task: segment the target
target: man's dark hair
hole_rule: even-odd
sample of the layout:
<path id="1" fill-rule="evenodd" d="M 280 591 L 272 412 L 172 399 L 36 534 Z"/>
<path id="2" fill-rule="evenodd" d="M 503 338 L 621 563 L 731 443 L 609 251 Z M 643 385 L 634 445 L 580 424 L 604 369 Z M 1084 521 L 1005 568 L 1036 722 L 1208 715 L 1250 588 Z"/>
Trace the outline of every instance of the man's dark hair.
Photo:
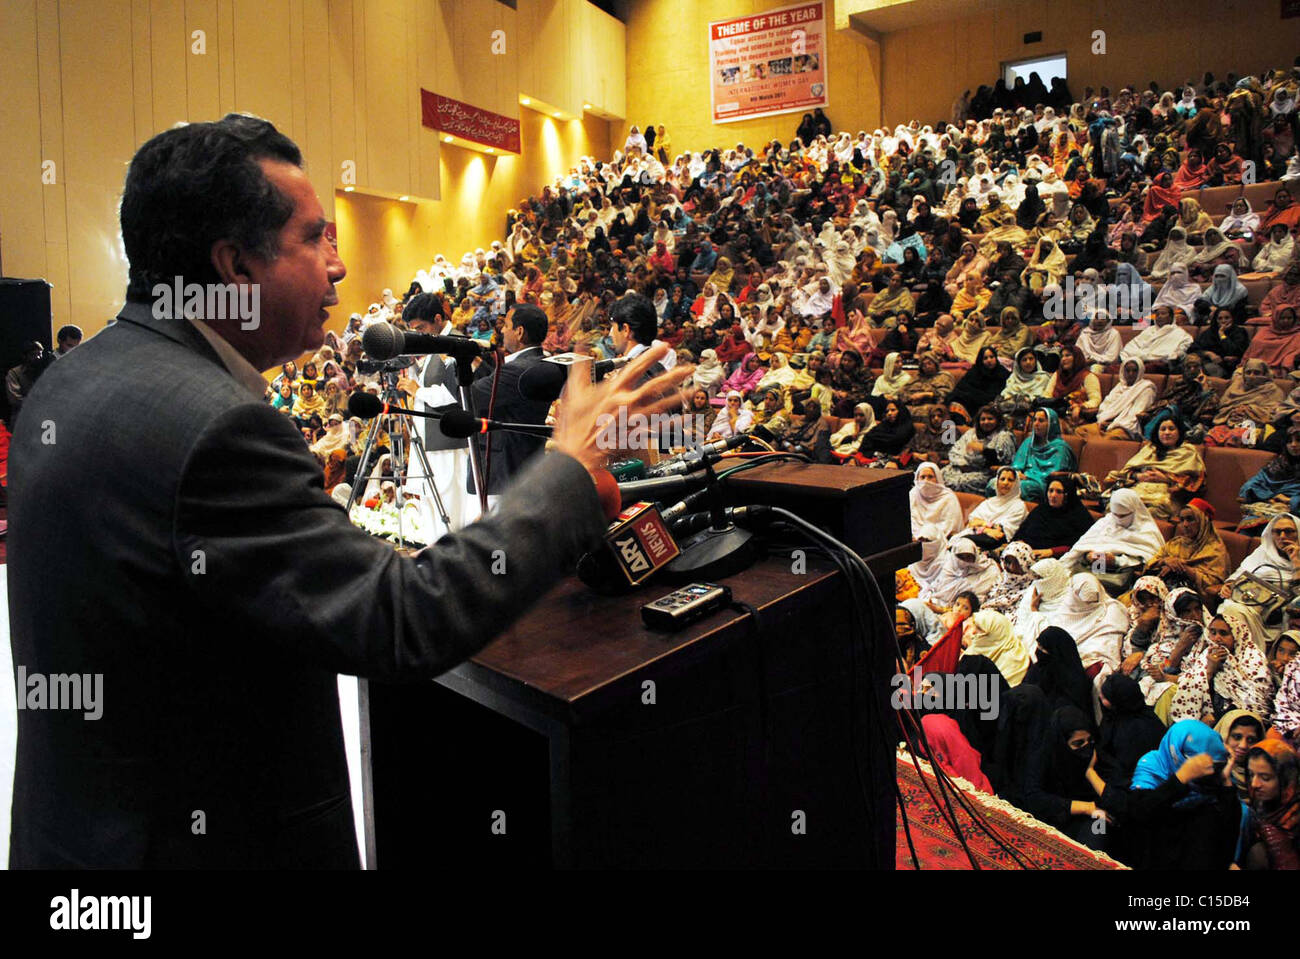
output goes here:
<path id="1" fill-rule="evenodd" d="M 156 283 L 171 284 L 178 275 L 188 284 L 220 282 L 209 256 L 216 241 L 227 239 L 259 257 L 270 259 L 278 253 L 278 233 L 293 215 L 294 203 L 269 182 L 257 161 L 270 158 L 302 167 L 302 154 L 296 145 L 266 120 L 242 114 L 229 114 L 220 121 L 188 124 L 155 135 L 138 150 L 129 166 L 120 209 L 121 230 L 129 265 L 128 299 L 147 302 Z"/>
<path id="2" fill-rule="evenodd" d="M 59 329 L 56 337 L 56 343 L 61 342 L 66 339 L 72 339 L 81 340 L 83 337 L 83 332 L 80 327 L 70 324 L 64 326 Z"/>
<path id="3" fill-rule="evenodd" d="M 611 309 L 611 322 L 616 325 L 627 325 L 632 337 L 638 344 L 649 345 L 653 342 L 658 330 L 657 316 L 652 302 L 644 295 L 632 293 L 620 298 Z"/>
<path id="4" fill-rule="evenodd" d="M 540 346 L 546 338 L 549 327 L 549 321 L 544 311 L 538 306 L 531 304 L 519 304 L 508 314 L 513 327 L 522 328 L 524 333 L 523 345 L 527 347 Z"/>
<path id="5" fill-rule="evenodd" d="M 445 302 L 442 296 L 436 293 L 419 293 L 409 299 L 403 309 L 402 318 L 408 322 L 415 321 L 422 321 L 435 323 L 439 320 L 446 320 L 448 315 Z"/>

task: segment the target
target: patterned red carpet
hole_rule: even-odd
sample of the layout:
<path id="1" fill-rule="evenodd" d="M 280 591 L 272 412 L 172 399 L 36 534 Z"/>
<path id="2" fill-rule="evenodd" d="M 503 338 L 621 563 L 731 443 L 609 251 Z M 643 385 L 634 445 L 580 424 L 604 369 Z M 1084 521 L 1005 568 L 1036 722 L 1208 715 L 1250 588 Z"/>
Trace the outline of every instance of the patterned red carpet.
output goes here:
<path id="1" fill-rule="evenodd" d="M 969 790 L 966 794 L 978 803 L 988 823 L 1032 868 L 1066 870 L 1124 869 L 1120 863 L 1077 844 L 1053 828 L 1009 807 L 993 797 Z M 911 828 L 912 837 L 922 869 L 972 869 L 971 863 L 949 826 L 941 816 L 909 757 L 900 755 L 897 760 L 897 776 Z M 1022 868 L 1010 854 L 974 825 L 968 813 L 957 806 L 957 815 L 967 842 L 981 869 L 1015 869 Z M 896 865 L 898 869 L 915 869 L 901 823 L 896 834 Z M 931 790 L 937 795 L 934 777 L 927 763 L 920 764 Z"/>

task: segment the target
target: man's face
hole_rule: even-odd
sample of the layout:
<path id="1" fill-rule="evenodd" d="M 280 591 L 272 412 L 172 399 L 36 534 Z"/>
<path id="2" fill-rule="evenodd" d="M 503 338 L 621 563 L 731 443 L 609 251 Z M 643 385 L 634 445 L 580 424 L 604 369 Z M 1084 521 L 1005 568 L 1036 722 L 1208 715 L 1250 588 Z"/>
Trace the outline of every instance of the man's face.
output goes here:
<path id="1" fill-rule="evenodd" d="M 82 338 L 78 337 L 66 337 L 58 339 L 58 346 L 61 351 L 66 353 L 80 344 Z"/>
<path id="2" fill-rule="evenodd" d="M 522 348 L 522 327 L 517 326 L 514 322 L 514 310 L 506 318 L 503 330 L 503 342 L 505 350 L 511 354 Z"/>
<path id="3" fill-rule="evenodd" d="M 618 355 L 622 355 L 626 350 L 630 339 L 630 328 L 627 324 L 615 324 L 611 326 L 610 334 L 615 350 Z"/>
<path id="4" fill-rule="evenodd" d="M 294 212 L 279 234 L 279 254 L 270 262 L 250 253 L 243 256 L 244 268 L 252 283 L 259 284 L 260 310 L 259 325 L 253 331 L 232 327 L 231 343 L 256 367 L 262 371 L 324 344 L 324 325 L 328 319 L 328 308 L 339 303 L 335 287 L 346 275 L 346 269 L 333 244 L 325 233 L 326 222 L 322 207 L 303 169 L 277 160 L 261 160 L 260 165 L 270 183 L 293 202 Z"/>

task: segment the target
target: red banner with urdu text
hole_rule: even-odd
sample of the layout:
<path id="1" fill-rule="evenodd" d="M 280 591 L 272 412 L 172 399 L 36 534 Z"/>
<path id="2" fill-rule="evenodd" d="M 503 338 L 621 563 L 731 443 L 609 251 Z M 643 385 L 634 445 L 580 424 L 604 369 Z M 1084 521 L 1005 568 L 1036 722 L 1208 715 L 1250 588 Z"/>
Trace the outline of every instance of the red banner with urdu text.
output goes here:
<path id="1" fill-rule="evenodd" d="M 422 124 L 427 127 L 511 153 L 520 153 L 520 123 L 518 119 L 498 114 L 421 89 Z"/>

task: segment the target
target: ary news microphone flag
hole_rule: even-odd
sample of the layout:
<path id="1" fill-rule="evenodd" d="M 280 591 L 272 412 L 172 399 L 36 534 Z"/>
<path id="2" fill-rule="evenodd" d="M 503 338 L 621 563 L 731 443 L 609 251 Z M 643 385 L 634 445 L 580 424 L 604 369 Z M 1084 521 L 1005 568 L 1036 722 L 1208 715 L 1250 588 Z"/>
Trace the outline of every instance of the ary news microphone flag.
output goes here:
<path id="1" fill-rule="evenodd" d="M 606 543 L 618 566 L 630 584 L 635 586 L 679 555 L 679 549 L 656 507 L 652 503 L 639 502 L 623 510 L 605 533 Z"/>

